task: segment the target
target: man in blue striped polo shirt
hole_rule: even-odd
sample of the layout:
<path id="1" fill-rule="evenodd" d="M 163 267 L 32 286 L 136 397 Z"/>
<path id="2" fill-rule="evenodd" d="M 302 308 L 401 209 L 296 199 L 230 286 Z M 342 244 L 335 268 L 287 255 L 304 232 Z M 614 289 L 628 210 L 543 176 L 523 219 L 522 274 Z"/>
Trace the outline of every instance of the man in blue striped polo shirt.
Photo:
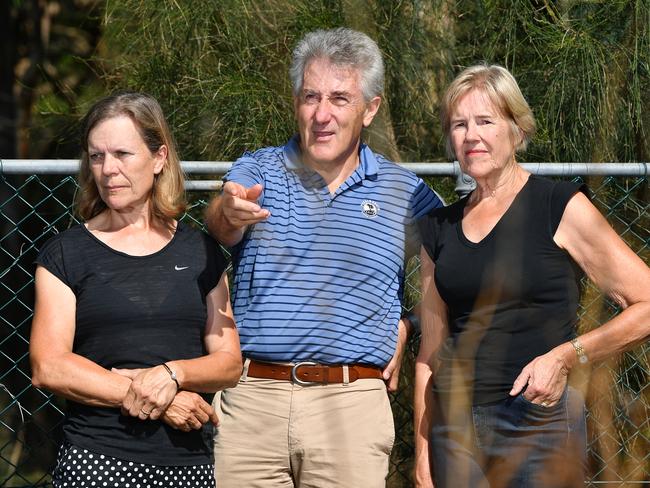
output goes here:
<path id="1" fill-rule="evenodd" d="M 234 247 L 234 311 L 246 360 L 240 385 L 221 394 L 220 406 L 221 422 L 215 440 L 216 475 L 218 488 L 265 487 L 384 487 L 395 432 L 386 388 L 396 389 L 401 355 L 406 339 L 406 326 L 400 318 L 406 260 L 419 248 L 414 220 L 442 202 L 416 175 L 385 159 L 360 142 L 362 129 L 370 124 L 379 108 L 383 91 L 383 62 L 377 45 L 367 35 L 345 28 L 308 33 L 296 47 L 290 72 L 298 132 L 285 146 L 264 148 L 241 157 L 226 176 L 223 194 L 211 203 L 206 217 L 210 230 L 222 243 Z"/>

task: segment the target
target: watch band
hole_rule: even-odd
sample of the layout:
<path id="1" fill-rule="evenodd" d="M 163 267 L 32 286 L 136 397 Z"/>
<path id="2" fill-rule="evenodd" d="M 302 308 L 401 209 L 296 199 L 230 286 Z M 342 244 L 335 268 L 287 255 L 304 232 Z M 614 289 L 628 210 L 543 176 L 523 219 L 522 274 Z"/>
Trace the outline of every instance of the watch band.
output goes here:
<path id="1" fill-rule="evenodd" d="M 574 338 L 571 342 L 572 345 L 577 355 L 579 363 L 584 364 L 588 363 L 588 358 L 584 349 L 584 348 L 578 338 Z"/>
<path id="2" fill-rule="evenodd" d="M 166 363 L 162 363 L 162 365 L 166 370 L 169 374 L 172 380 L 176 383 L 177 389 L 179 389 L 180 391 L 180 386 L 177 378 L 175 372 L 171 370 L 171 369 Z"/>

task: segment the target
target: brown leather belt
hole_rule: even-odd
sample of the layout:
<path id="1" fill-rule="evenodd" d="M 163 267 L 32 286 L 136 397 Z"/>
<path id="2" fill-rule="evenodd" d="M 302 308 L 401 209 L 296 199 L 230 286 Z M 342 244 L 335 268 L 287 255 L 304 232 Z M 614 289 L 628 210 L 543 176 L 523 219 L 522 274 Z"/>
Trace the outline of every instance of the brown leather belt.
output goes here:
<path id="1" fill-rule="evenodd" d="M 260 378 L 292 381 L 303 386 L 317 384 L 340 383 L 344 383 L 344 373 L 342 365 L 322 365 L 309 361 L 305 361 L 290 365 L 262 362 L 251 360 L 248 367 L 247 375 L 253 377 Z M 348 365 L 349 382 L 353 382 L 359 379 L 373 378 L 378 379 L 383 379 L 382 371 L 379 367 L 357 364 Z"/>

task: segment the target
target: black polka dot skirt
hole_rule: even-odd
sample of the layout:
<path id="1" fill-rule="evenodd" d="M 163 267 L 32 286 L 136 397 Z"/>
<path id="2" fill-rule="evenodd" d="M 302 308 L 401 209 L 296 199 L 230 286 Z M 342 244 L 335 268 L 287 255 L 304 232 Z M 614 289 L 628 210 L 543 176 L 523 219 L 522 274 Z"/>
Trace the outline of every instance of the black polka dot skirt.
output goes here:
<path id="1" fill-rule="evenodd" d="M 55 488 L 168 488 L 215 488 L 214 469 L 213 464 L 208 464 L 189 466 L 159 466 L 132 462 L 94 453 L 65 442 L 58 451 L 56 468 L 52 474 L 52 483 Z"/>

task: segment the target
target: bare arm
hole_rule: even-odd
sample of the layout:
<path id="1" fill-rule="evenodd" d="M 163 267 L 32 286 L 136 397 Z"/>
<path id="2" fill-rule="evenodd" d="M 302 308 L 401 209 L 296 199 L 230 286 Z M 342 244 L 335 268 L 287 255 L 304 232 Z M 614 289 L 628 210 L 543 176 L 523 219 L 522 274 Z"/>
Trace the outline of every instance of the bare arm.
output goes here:
<path id="1" fill-rule="evenodd" d="M 224 184 L 222 194 L 212 200 L 206 211 L 206 224 L 211 235 L 221 243 L 227 246 L 233 246 L 240 242 L 248 226 L 264 220 L 270 215 L 269 211 L 260 207 L 257 202 L 262 192 L 262 185 L 258 184 L 248 188 L 234 182 L 229 181 Z"/>
<path id="2" fill-rule="evenodd" d="M 578 337 L 590 361 L 597 361 L 622 352 L 648 340 L 650 336 L 650 269 L 623 241 L 610 226 L 600 213 L 582 193 L 578 193 L 569 201 L 554 238 L 557 245 L 566 250 L 602 292 L 613 298 L 624 310 L 604 325 Z M 528 383 L 525 394 L 532 402 L 554 404 L 566 385 L 566 374 L 578 361 L 576 351 L 570 343 L 564 343 L 527 365 L 514 383 L 512 394 L 516 394 Z"/>
<path id="3" fill-rule="evenodd" d="M 174 398 L 178 389 L 200 392 L 214 392 L 220 389 L 233 386 L 237 383 L 242 370 L 242 362 L 238 336 L 231 310 L 226 272 L 224 272 L 218 284 L 207 296 L 207 320 L 204 340 L 208 354 L 194 359 L 167 361 L 167 365 L 176 376 L 179 387 L 162 365 L 143 370 L 132 370 L 122 369 L 114 371 L 133 379 L 122 403 L 124 413 L 133 416 L 141 416 L 143 410 L 152 420 L 160 417 Z"/>
<path id="4" fill-rule="evenodd" d="M 65 398 L 87 405 L 105 407 L 119 407 L 130 385 L 131 380 L 107 370 L 90 360 L 72 352 L 72 348 L 75 331 L 76 299 L 72 290 L 45 268 L 38 266 L 35 277 L 36 300 L 30 340 L 30 359 L 32 371 L 32 382 L 35 387 L 47 389 Z"/>
<path id="5" fill-rule="evenodd" d="M 409 336 L 408 329 L 411 325 L 407 326 L 408 319 L 404 318 L 399 320 L 398 327 L 398 334 L 396 348 L 393 356 L 382 372 L 383 377 L 389 392 L 394 392 L 398 390 L 399 378 L 403 356 Z"/>
<path id="6" fill-rule="evenodd" d="M 187 361 L 173 361 L 168 363 L 179 377 L 179 383 L 186 389 L 192 389 L 196 391 L 213 391 L 235 385 L 241 375 L 242 363 L 238 336 L 235 326 L 229 299 L 227 276 L 224 272 L 219 283 L 207 298 L 208 303 L 208 319 L 206 325 L 205 343 L 209 356 Z M 200 429 L 202 425 L 209 421 L 217 426 L 218 418 L 212 406 L 206 403 L 200 396 L 193 392 L 181 390 L 177 393 L 172 402 L 160 418 L 173 427 L 185 431 Z M 185 369 L 181 368 L 184 363 Z"/>
<path id="7" fill-rule="evenodd" d="M 196 359 L 173 361 L 168 363 L 171 368 L 176 371 L 181 388 L 187 390 L 203 392 L 213 392 L 236 385 L 242 373 L 242 360 L 238 333 L 236 328 L 230 303 L 227 272 L 224 272 L 218 284 L 207 297 L 208 315 L 204 340 L 208 355 Z"/>
<path id="8" fill-rule="evenodd" d="M 30 341 L 30 357 L 32 372 L 32 383 L 39 388 L 44 388 L 68 399 L 90 406 L 120 408 L 131 384 L 131 378 L 106 370 L 92 361 L 71 351 L 75 332 L 76 299 L 71 289 L 43 267 L 39 266 L 36 272 L 36 301 Z M 199 428 L 209 420 L 216 424 L 218 420 L 214 411 L 199 395 L 191 392 L 179 392 L 172 400 L 160 419 L 174 428 L 186 431 Z M 147 416 L 137 411 L 135 415 L 144 420 Z"/>
<path id="9" fill-rule="evenodd" d="M 415 364 L 414 407 L 415 457 L 415 482 L 417 487 L 432 487 L 431 466 L 429 455 L 429 437 L 431 429 L 432 409 L 434 408 L 432 389 L 433 375 L 437 366 L 437 352 L 448 333 L 447 314 L 447 309 L 446 305 L 438 293 L 434 280 L 434 264 L 423 247 L 420 254 L 421 264 L 421 280 L 422 300 L 420 306 L 421 341 Z"/>

